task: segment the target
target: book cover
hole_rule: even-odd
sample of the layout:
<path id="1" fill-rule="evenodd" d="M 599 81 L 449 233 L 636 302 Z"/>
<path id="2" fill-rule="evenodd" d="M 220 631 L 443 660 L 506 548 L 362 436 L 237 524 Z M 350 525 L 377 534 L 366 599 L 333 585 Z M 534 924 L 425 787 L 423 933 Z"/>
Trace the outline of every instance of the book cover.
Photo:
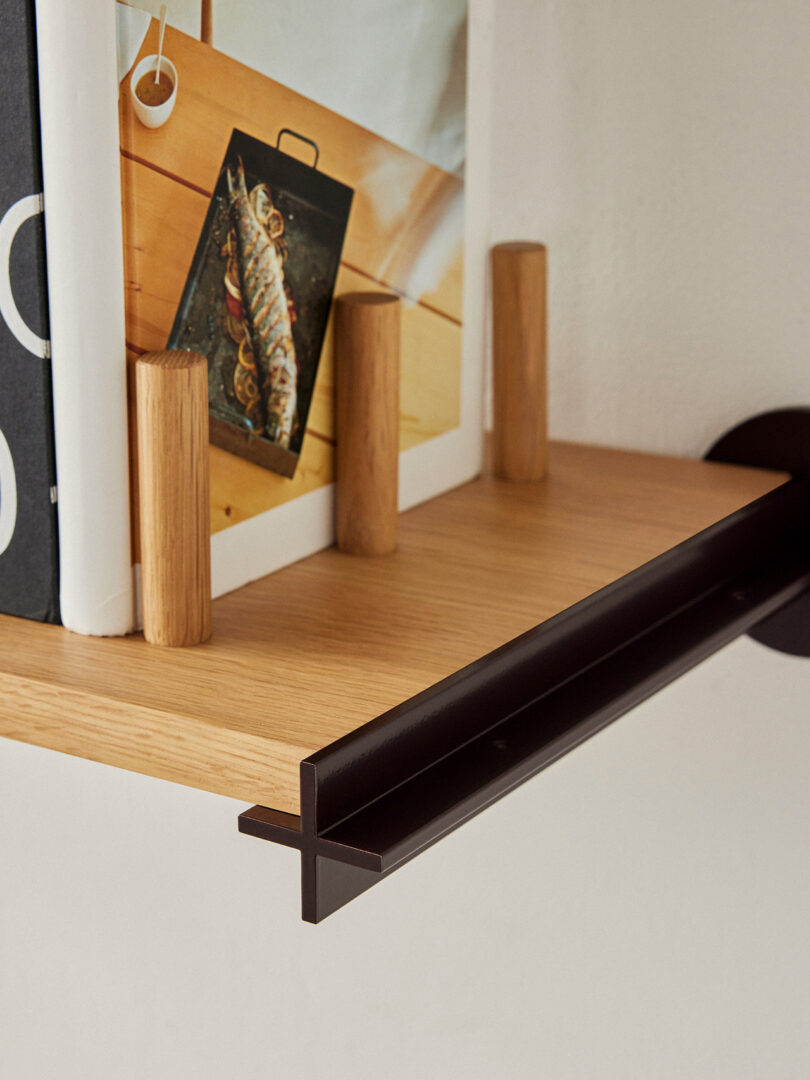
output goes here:
<path id="1" fill-rule="evenodd" d="M 217 596 L 329 545 L 334 540 L 334 372 L 330 303 L 336 294 L 362 289 L 391 291 L 403 298 L 399 506 L 404 510 L 477 475 L 482 457 L 487 162 L 479 152 L 473 201 L 465 179 L 466 0 L 442 4 L 386 0 L 371 20 L 354 3 L 307 0 L 269 10 L 261 0 L 170 2 L 164 45 L 164 102 L 138 103 L 137 84 L 158 48 L 158 0 L 125 5 L 104 0 L 35 0 L 37 12 L 60 538 L 61 612 L 65 626 L 90 634 L 125 634 L 137 624 L 138 534 L 128 435 L 133 426 L 127 380 L 137 355 L 172 344 L 205 349 L 210 362 L 212 585 Z M 223 213 L 228 177 L 240 183 L 240 158 L 249 210 L 282 269 L 286 323 L 265 327 L 283 346 L 274 354 L 283 378 L 270 393 L 269 360 L 253 337 L 232 235 L 237 222 Z M 212 15 L 213 41 L 202 41 L 201 11 Z M 464 247 L 475 256 L 464 272 Z M 309 229 L 318 218 L 329 227 Z"/>
<path id="2" fill-rule="evenodd" d="M 42 184 L 33 0 L 4 0 L 0 15 L 0 33 L 3 43 L 3 64 L 0 68 L 0 265 L 0 612 L 58 623 L 58 559 L 55 474 L 44 237 L 42 218 Z"/>
<path id="3" fill-rule="evenodd" d="M 402 509 L 474 476 L 480 463 L 480 389 L 475 386 L 476 361 L 463 356 L 464 137 L 466 69 L 466 0 L 439 5 L 386 0 L 371 20 L 352 3 L 315 0 L 272 7 L 249 1 L 235 8 L 212 0 L 212 40 L 203 40 L 199 5 L 169 2 L 161 72 L 157 72 L 160 3 L 134 0 L 119 21 L 120 131 L 126 272 L 127 344 L 131 355 L 168 347 L 191 348 L 209 359 L 212 568 L 215 595 L 326 546 L 333 540 L 334 418 L 334 347 L 330 314 L 333 297 L 358 290 L 387 291 L 402 297 L 400 454 Z M 251 254 L 240 264 L 238 197 L 267 254 L 265 293 Z M 278 24 L 284 25 L 285 48 L 276 48 Z M 155 97 L 151 108 L 139 91 Z"/>

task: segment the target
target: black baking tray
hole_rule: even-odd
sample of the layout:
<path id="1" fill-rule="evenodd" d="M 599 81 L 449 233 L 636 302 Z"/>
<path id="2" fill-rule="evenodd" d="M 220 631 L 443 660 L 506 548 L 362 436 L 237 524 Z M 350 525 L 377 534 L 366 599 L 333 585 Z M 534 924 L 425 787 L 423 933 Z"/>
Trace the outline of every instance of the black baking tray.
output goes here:
<path id="1" fill-rule="evenodd" d="M 274 147 L 234 128 L 218 177 L 168 341 L 168 348 L 193 350 L 207 356 L 209 368 L 210 441 L 223 449 L 287 477 L 293 477 L 301 452 L 354 191 L 317 169 L 319 148 L 309 139 L 283 128 Z M 292 333 L 298 367 L 297 420 L 287 449 L 269 439 L 257 416 L 238 394 L 235 373 L 239 374 L 239 346 L 229 327 L 229 312 L 224 281 L 228 258 L 222 254 L 229 232 L 227 169 L 236 170 L 241 160 L 249 192 L 259 183 L 269 187 L 273 204 L 283 220 L 285 286 L 293 318 Z M 293 137 L 307 143 L 315 155 L 312 166 L 278 149 L 282 137 Z"/>

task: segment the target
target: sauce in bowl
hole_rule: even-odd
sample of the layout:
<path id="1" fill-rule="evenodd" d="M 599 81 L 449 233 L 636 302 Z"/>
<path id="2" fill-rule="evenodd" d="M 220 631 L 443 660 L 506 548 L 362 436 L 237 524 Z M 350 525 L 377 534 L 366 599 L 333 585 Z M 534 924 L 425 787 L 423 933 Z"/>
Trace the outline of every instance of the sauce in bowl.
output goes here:
<path id="1" fill-rule="evenodd" d="M 153 108 L 164 104 L 170 98 L 174 88 L 174 84 L 168 73 L 161 71 L 157 84 L 155 80 L 155 69 L 147 72 L 139 79 L 136 89 L 136 95 L 142 103 Z"/>

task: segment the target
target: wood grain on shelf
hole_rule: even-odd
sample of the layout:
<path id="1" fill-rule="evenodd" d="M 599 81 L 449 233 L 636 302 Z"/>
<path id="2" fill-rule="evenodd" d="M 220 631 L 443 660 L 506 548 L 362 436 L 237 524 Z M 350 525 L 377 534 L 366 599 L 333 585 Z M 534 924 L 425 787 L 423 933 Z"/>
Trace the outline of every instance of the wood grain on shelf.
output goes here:
<path id="1" fill-rule="evenodd" d="M 536 485 L 479 479 L 400 516 L 398 552 L 375 559 L 359 559 L 330 549 L 215 601 L 212 641 L 182 652 L 149 647 L 139 635 L 121 639 L 84 638 L 63 629 L 0 616 L 0 734 L 295 814 L 298 809 L 298 763 L 302 758 L 581 599 L 775 487 L 785 479 L 781 474 L 644 454 L 551 443 L 548 480 Z"/>

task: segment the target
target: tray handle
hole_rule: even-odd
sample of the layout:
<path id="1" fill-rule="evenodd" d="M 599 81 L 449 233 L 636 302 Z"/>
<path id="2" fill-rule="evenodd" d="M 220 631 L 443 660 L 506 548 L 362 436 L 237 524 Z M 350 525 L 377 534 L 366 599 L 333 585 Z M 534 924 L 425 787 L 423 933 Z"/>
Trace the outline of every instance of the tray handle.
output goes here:
<path id="1" fill-rule="evenodd" d="M 288 135 L 309 145 L 315 152 L 315 158 L 311 168 L 317 169 L 320 153 L 318 145 L 311 139 L 289 128 L 282 128 L 278 134 L 276 144 L 276 149 L 280 149 L 280 144 L 283 136 Z"/>

